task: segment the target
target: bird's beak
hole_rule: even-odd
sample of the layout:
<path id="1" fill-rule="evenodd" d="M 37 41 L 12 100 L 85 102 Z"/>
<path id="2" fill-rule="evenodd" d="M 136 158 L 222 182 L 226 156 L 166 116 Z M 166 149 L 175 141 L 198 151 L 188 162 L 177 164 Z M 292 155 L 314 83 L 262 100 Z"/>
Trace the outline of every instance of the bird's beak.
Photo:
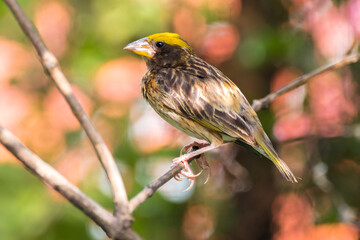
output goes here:
<path id="1" fill-rule="evenodd" d="M 151 58 L 155 55 L 155 51 L 152 48 L 149 42 L 147 37 L 140 39 L 129 44 L 123 49 L 131 51 L 139 55 Z"/>

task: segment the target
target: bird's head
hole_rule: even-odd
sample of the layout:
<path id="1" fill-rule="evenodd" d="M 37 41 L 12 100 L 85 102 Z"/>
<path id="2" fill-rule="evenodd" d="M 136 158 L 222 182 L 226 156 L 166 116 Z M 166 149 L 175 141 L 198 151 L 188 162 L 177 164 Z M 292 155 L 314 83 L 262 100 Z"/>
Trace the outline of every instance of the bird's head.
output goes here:
<path id="1" fill-rule="evenodd" d="M 155 65 L 161 67 L 175 67 L 185 62 L 187 58 L 194 54 L 192 49 L 188 43 L 184 40 L 176 33 L 170 33 L 166 32 L 164 33 L 159 33 L 151 35 L 133 42 L 127 45 L 124 49 L 131 51 L 137 54 L 145 57 L 148 66 Z"/>

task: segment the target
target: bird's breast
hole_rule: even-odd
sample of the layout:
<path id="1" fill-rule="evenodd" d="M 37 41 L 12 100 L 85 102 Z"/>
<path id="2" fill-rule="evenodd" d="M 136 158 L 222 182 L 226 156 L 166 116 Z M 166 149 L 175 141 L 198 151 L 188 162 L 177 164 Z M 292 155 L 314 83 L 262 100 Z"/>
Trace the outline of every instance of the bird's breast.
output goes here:
<path id="1" fill-rule="evenodd" d="M 159 87 L 156 81 L 156 74 L 154 74 L 149 71 L 147 72 L 146 72 L 142 79 L 140 86 L 141 88 L 141 92 L 144 98 L 148 101 L 155 101 L 156 97 L 157 98 Z"/>

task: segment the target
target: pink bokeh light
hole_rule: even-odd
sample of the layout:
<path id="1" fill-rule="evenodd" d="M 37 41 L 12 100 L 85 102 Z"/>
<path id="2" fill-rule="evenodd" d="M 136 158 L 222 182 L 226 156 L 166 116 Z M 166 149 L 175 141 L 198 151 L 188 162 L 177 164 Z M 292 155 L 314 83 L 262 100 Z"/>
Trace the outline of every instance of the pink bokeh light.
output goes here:
<path id="1" fill-rule="evenodd" d="M 311 112 L 314 121 L 316 132 L 322 136 L 331 137 L 343 134 L 344 125 L 350 123 L 357 114 L 358 112 L 358 97 L 355 90 L 357 87 L 355 83 L 350 79 L 342 78 L 334 72 L 321 74 L 310 81 L 308 87 L 309 91 Z"/>
<path id="2" fill-rule="evenodd" d="M 25 72 L 24 70 L 26 70 L 32 62 L 32 57 L 27 50 L 25 46 L 18 42 L 10 40 L 0 37 L 0 53 L 1 51 L 0 58 L 0 92 L 2 92 L 1 87 L 10 84 L 10 80 L 15 77 L 17 77 Z"/>
<path id="3" fill-rule="evenodd" d="M 208 61 L 214 64 L 219 64 L 231 58 L 235 51 L 238 45 L 240 38 L 239 32 L 236 27 L 230 24 L 226 23 L 217 23 L 208 27 L 207 31 L 202 40 L 200 51 L 200 55 L 204 57 Z"/>
<path id="4" fill-rule="evenodd" d="M 73 131 L 79 129 L 80 125 L 63 97 L 56 88 L 52 88 L 49 92 L 44 101 L 44 112 L 45 116 L 53 127 L 61 129 L 67 131 Z M 73 87 L 74 94 L 77 98 L 87 114 L 89 114 L 93 108 L 93 104 L 89 97 L 81 90 L 77 87 Z"/>
<path id="5" fill-rule="evenodd" d="M 4 127 L 8 128 L 12 130 L 17 128 L 19 123 L 27 116 L 32 109 L 33 100 L 30 94 L 24 92 L 18 88 L 13 86 L 9 86 L 7 87 L 0 87 L 0 124 Z"/>
<path id="6" fill-rule="evenodd" d="M 67 39 L 71 29 L 72 23 L 71 9 L 69 5 L 67 5 L 65 1 L 42 1 L 41 5 L 39 5 L 37 9 L 34 17 L 34 21 L 36 26 L 44 41 L 50 50 L 52 52 L 58 57 L 62 56 L 66 51 L 68 46 Z"/>
<path id="7" fill-rule="evenodd" d="M 120 103 L 129 103 L 134 100 L 140 97 L 140 82 L 144 73 L 146 72 L 146 66 L 143 60 L 138 58 L 132 57 L 126 57 L 124 58 L 111 60 L 105 63 L 100 67 L 95 75 L 95 81 L 94 83 L 98 94 L 103 100 L 110 101 Z"/>
<path id="8" fill-rule="evenodd" d="M 358 41 L 360 40 L 360 0 L 351 0 L 347 2 L 347 15 L 351 25 L 352 25 Z"/>
<path id="9" fill-rule="evenodd" d="M 327 239 L 336 240 L 357 240 L 359 237 L 359 232 L 353 224 L 341 223 L 325 224 L 315 225 L 314 223 L 315 213 L 313 208 L 305 197 L 293 194 L 286 195 L 281 195 L 274 201 L 272 210 L 273 212 L 273 221 L 277 227 L 276 233 L 274 235 L 273 239 L 276 240 L 304 240 L 302 239 L 311 240 Z"/>
<path id="10" fill-rule="evenodd" d="M 352 26 L 342 12 L 338 9 L 334 7 L 335 8 L 331 8 L 312 23 L 312 34 L 315 46 L 321 55 L 327 58 L 335 58 L 340 57 L 346 54 L 351 48 L 354 44 L 354 34 Z"/>
<path id="11" fill-rule="evenodd" d="M 282 141 L 299 138 L 309 135 L 311 128 L 311 120 L 309 116 L 305 113 L 303 112 L 292 112 L 292 113 L 285 115 L 281 116 L 276 122 L 273 128 L 273 130 L 275 137 L 281 141 Z"/>

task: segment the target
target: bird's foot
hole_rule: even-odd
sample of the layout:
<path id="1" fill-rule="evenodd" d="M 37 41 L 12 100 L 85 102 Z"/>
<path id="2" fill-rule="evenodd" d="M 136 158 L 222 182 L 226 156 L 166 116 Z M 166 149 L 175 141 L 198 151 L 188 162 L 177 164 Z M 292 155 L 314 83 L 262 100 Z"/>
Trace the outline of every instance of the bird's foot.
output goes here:
<path id="1" fill-rule="evenodd" d="M 181 181 L 180 174 L 184 176 L 190 180 L 190 184 L 188 188 L 185 190 L 183 191 L 187 191 L 189 190 L 193 187 L 195 180 L 195 178 L 199 176 L 202 172 L 202 169 L 199 173 L 195 174 L 194 174 L 189 165 L 188 160 L 178 159 L 184 156 L 181 156 L 181 157 L 174 159 L 172 166 L 172 167 L 176 165 L 176 164 L 183 163 L 184 165 L 184 169 L 180 171 L 180 173 L 175 176 L 174 177 L 175 180 L 180 181 Z M 175 161 L 176 159 L 176 163 Z"/>
<path id="2" fill-rule="evenodd" d="M 195 156 L 190 156 L 190 153 L 198 150 L 201 148 L 209 146 L 211 144 L 206 143 L 202 143 L 194 142 L 192 143 L 187 145 L 182 148 L 180 152 L 180 157 L 173 159 L 173 164 L 172 162 L 171 168 L 175 167 L 177 164 L 182 163 L 184 164 L 186 170 L 186 163 L 189 167 L 188 162 L 192 157 L 194 157 L 197 159 L 202 158 L 200 157 L 204 154 L 200 154 Z M 182 153 L 185 151 L 187 151 L 186 155 Z"/>
<path id="3" fill-rule="evenodd" d="M 206 143 L 202 143 L 194 142 L 191 144 L 187 144 L 189 145 L 184 146 L 180 152 L 181 156 L 173 160 L 173 165 L 172 163 L 171 168 L 180 163 L 184 163 L 184 168 L 179 174 L 174 177 L 176 181 L 177 180 L 180 181 L 181 179 L 179 175 L 180 174 L 186 177 L 191 181 L 190 185 L 185 191 L 189 190 L 193 187 L 194 183 L 194 179 L 200 175 L 204 169 L 209 169 L 208 174 L 208 176 L 205 182 L 205 184 L 208 180 L 210 176 L 210 167 L 203 153 L 195 156 L 195 160 L 200 168 L 202 169 L 198 174 L 194 174 L 191 169 L 189 165 L 188 160 L 192 158 L 192 157 L 187 154 L 182 155 L 183 151 L 188 151 L 188 153 L 193 152 L 201 148 L 209 146 L 211 144 Z"/>

